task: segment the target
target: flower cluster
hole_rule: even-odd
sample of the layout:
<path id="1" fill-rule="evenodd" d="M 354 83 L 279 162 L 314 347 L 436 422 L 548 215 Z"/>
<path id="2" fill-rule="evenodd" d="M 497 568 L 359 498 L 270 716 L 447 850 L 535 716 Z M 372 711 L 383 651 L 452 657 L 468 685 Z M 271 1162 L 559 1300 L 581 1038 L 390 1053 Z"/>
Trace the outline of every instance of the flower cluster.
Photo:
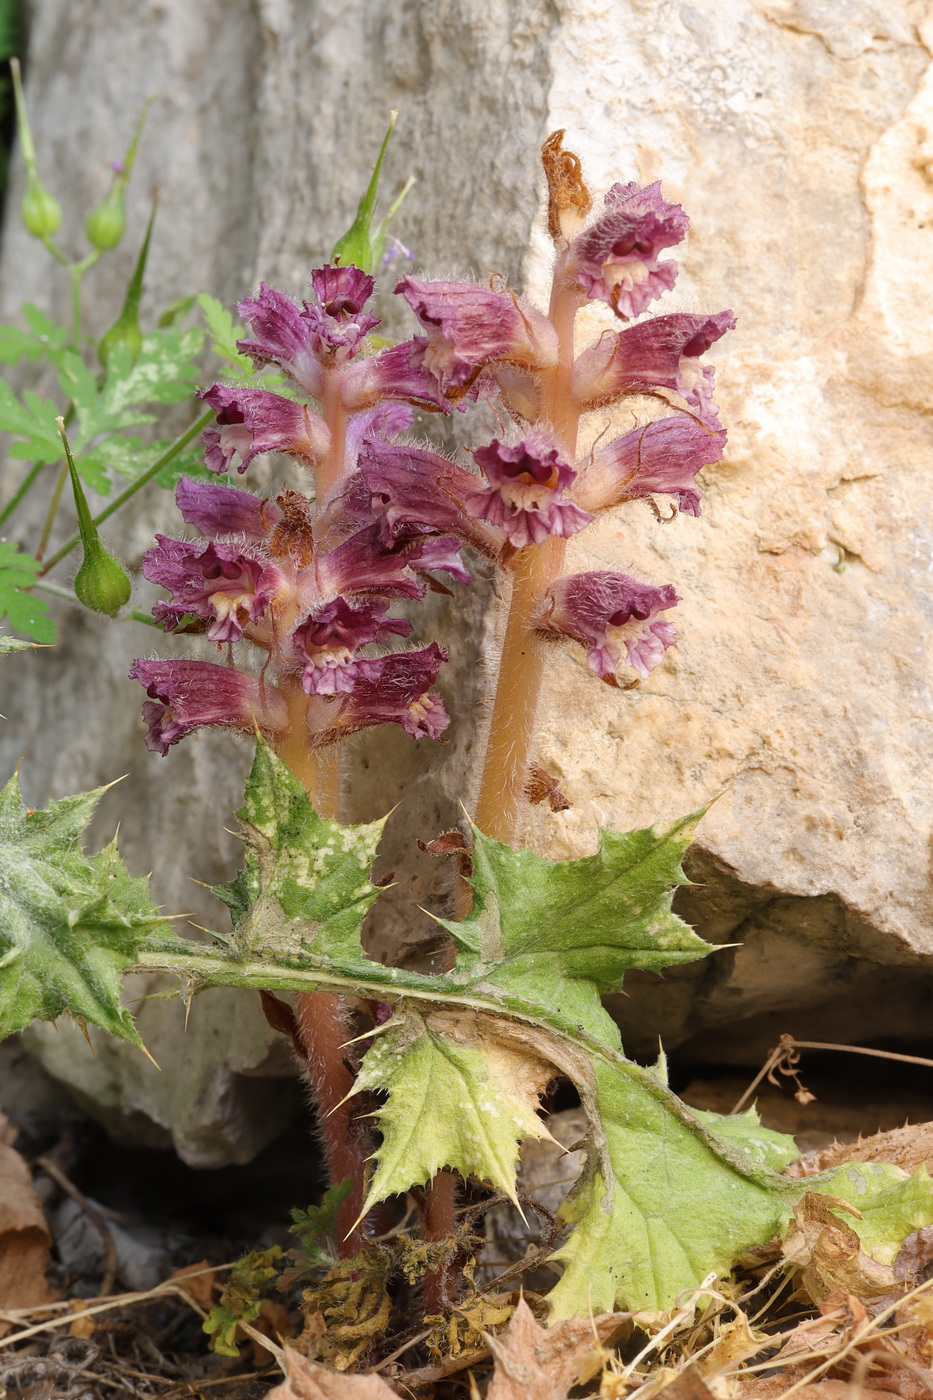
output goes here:
<path id="1" fill-rule="evenodd" d="M 659 315 L 606 331 L 577 356 L 573 346 L 573 318 L 586 301 L 602 301 L 623 321 L 639 318 L 674 283 L 677 265 L 659 254 L 682 240 L 689 223 L 681 208 L 665 201 L 658 186 L 615 185 L 588 221 L 589 196 L 580 183 L 561 205 L 561 185 L 552 180 L 550 222 L 556 246 L 554 291 L 548 315 L 502 288 L 404 276 L 395 289 L 417 317 L 420 333 L 396 346 L 374 339 L 373 278 L 356 267 L 326 266 L 311 273 L 313 297 L 300 305 L 265 285 L 237 308 L 252 332 L 238 347 L 259 366 L 275 366 L 290 382 L 288 396 L 257 387 L 216 383 L 200 395 L 218 414 L 204 438 L 205 465 L 215 473 L 244 472 L 260 453 L 282 452 L 309 469 L 309 494 L 288 490 L 265 500 L 230 485 L 181 480 L 176 497 L 182 516 L 202 539 L 160 537 L 144 562 L 144 575 L 169 593 L 154 614 L 165 630 L 202 631 L 224 653 L 219 661 L 139 660 L 131 673 L 147 689 L 148 746 L 162 752 L 199 724 L 261 731 L 277 746 L 299 737 L 311 751 L 374 724 L 396 722 L 414 737 L 440 738 L 449 722 L 435 684 L 446 654 L 438 644 L 408 648 L 411 621 L 391 613 L 398 600 L 420 599 L 438 571 L 468 583 L 461 548 L 468 544 L 508 572 L 550 540 L 563 541 L 585 529 L 599 512 L 633 501 L 666 494 L 683 513 L 700 514 L 699 470 L 723 457 L 725 436 L 712 401 L 713 371 L 700 358 L 734 323 L 731 313 Z M 644 678 L 676 638 L 666 614 L 679 601 L 674 589 L 606 570 L 561 577 L 559 569 L 547 579 L 529 614 L 531 631 L 567 636 L 584 647 L 592 671 L 614 684 L 623 665 Z M 444 413 L 494 395 L 513 425 L 475 451 L 471 468 L 405 438 L 416 410 Z M 576 429 L 583 414 L 647 396 L 654 400 L 650 420 L 579 457 Z M 233 648 L 245 643 L 259 653 L 259 666 L 233 667 Z M 551 160 L 562 158 L 559 136 L 549 142 Z M 657 418 L 658 399 L 672 411 Z"/>

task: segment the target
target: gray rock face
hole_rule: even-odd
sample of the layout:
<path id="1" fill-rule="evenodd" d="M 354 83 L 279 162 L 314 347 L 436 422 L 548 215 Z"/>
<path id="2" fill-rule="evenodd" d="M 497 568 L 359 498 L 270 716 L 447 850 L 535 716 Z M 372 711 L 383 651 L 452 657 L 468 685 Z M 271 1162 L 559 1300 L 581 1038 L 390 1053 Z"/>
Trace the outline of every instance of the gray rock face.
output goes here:
<path id="1" fill-rule="evenodd" d="M 924 1035 L 933 965 L 929 852 L 933 799 L 924 757 L 930 751 L 933 522 L 929 512 L 933 235 L 933 26 L 922 3 L 857 0 L 561 0 L 438 0 L 433 4 L 165 1 L 144 7 L 34 0 L 27 89 L 44 174 L 76 231 L 101 194 L 143 97 L 159 91 L 132 185 L 130 236 L 113 260 L 119 279 L 92 272 L 91 330 L 113 320 L 156 184 L 162 196 L 147 299 L 149 314 L 177 295 L 206 289 L 229 304 L 263 278 L 295 293 L 350 220 L 391 107 L 402 109 L 387 178 L 419 177 L 400 232 L 428 274 L 502 275 L 540 300 L 549 270 L 536 151 L 547 131 L 564 126 L 596 192 L 618 178 L 660 179 L 693 219 L 676 291 L 659 310 L 735 308 L 740 328 L 717 347 L 720 403 L 731 433 L 727 460 L 707 472 L 703 518 L 662 525 L 637 505 L 613 515 L 572 554 L 571 568 L 620 567 L 678 587 L 680 645 L 636 692 L 601 688 L 573 651 L 556 651 L 538 757 L 575 804 L 566 814 L 531 813 L 534 847 L 559 858 L 593 850 L 596 821 L 623 827 L 675 816 L 725 793 L 702 822 L 684 908 L 705 937 L 743 945 L 658 983 L 645 977 L 619 1008 L 628 1044 L 637 1049 L 663 1037 L 704 1058 L 753 1056 L 780 1028 L 831 1039 Z M 136 688 L 121 678 L 150 635 L 68 612 L 59 649 L 6 659 L 0 765 L 7 772 L 26 749 L 21 781 L 30 802 L 131 774 L 102 804 L 101 838 L 119 821 L 130 869 L 151 870 L 158 899 L 207 923 L 218 915 L 189 877 L 212 883 L 232 871 L 236 846 L 226 834 L 249 753 L 223 735 L 196 736 L 161 761 L 142 750 Z M 245 1159 L 295 1111 L 287 1058 L 263 1025 L 252 997 L 214 992 L 196 1000 L 187 1034 L 178 1002 L 144 1002 L 140 1025 L 163 1073 L 100 1041 L 94 1061 L 73 1029 L 29 1032 L 33 1052 L 107 1122 L 206 1165 Z M 386 836 L 385 863 L 398 871 L 391 928 L 417 938 L 406 895 L 436 908 L 447 895 L 447 875 L 412 846 L 456 819 L 481 742 L 482 682 L 471 648 L 483 636 L 491 658 L 496 614 L 489 583 L 418 615 L 423 634 L 448 640 L 454 656 L 444 682 L 456 720 L 446 749 L 381 735 L 354 747 L 347 764 L 347 819 L 372 818 L 407 795 Z M 8 317 L 25 297 L 64 314 L 68 290 L 17 224 L 15 179 L 0 265 L 0 307 Z M 132 564 L 175 513 L 155 489 L 108 536 Z M 386 296 L 389 331 L 410 325 Z"/>

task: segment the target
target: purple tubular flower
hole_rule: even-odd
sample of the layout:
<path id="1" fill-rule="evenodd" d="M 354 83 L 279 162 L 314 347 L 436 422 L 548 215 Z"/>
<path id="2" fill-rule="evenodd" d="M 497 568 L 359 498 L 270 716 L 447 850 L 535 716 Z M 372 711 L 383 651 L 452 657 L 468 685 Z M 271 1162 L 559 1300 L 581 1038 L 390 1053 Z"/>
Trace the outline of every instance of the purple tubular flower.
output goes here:
<path id="1" fill-rule="evenodd" d="M 351 607 L 344 598 L 338 597 L 313 614 L 295 630 L 293 641 L 302 663 L 302 687 L 308 695 L 327 695 L 352 692 L 359 680 L 377 680 L 382 662 L 377 658 L 357 658 L 355 652 L 390 632 L 405 637 L 411 630 L 411 623 L 406 619 L 384 618 L 389 604 L 376 602 L 357 608 Z"/>
<path id="2" fill-rule="evenodd" d="M 428 341 L 422 337 L 415 337 L 362 359 L 344 368 L 341 378 L 341 396 L 345 407 L 352 412 L 367 408 L 385 399 L 400 400 L 428 412 L 450 412 L 450 405 L 428 363 Z"/>
<path id="3" fill-rule="evenodd" d="M 275 503 L 230 486 L 196 482 L 190 478 L 183 476 L 178 481 L 175 496 L 176 503 L 185 521 L 194 526 L 207 538 L 236 534 L 258 542 L 265 539 L 278 519 L 280 512 Z"/>
<path id="4" fill-rule="evenodd" d="M 431 537 L 420 535 L 397 541 L 391 549 L 383 545 L 380 527 L 376 524 L 357 532 L 339 546 L 318 558 L 316 566 L 318 588 L 325 595 L 372 593 L 421 599 L 426 591 L 415 575 L 416 571 L 424 571 L 444 567 L 430 547 L 434 542 Z M 446 557 L 458 546 L 458 541 L 445 537 L 441 553 Z"/>
<path id="5" fill-rule="evenodd" d="M 719 426 L 711 400 L 715 370 L 699 364 L 699 358 L 710 346 L 735 325 L 735 316 L 730 310 L 708 316 L 680 313 L 655 317 L 617 333 L 605 335 L 578 357 L 573 371 L 572 394 L 581 409 L 586 410 L 608 405 L 623 396 L 664 388 L 678 392 L 710 425 Z"/>
<path id="6" fill-rule="evenodd" d="M 588 665 L 601 678 L 613 680 L 624 651 L 627 663 L 644 679 L 660 660 L 665 649 L 676 641 L 674 626 L 657 615 L 676 605 L 679 599 L 672 585 L 654 586 L 616 572 L 594 571 L 561 578 L 549 591 L 538 626 L 543 630 L 567 635 L 588 648 Z"/>
<path id="7" fill-rule="evenodd" d="M 266 732 L 279 732 L 287 727 L 287 706 L 284 698 L 275 687 L 228 667 L 194 660 L 159 660 L 137 659 L 128 675 L 142 684 L 151 698 L 143 706 L 143 717 L 150 729 L 145 740 L 148 748 L 165 756 L 173 744 L 197 727 L 206 726 L 230 727 L 249 732 L 257 727 Z"/>
<path id="8" fill-rule="evenodd" d="M 216 384 L 212 388 L 199 392 L 199 396 L 217 411 L 217 426 L 206 429 L 202 439 L 205 446 L 205 466 L 218 473 L 226 472 L 236 454 L 240 457 L 238 470 L 241 475 L 258 454 L 275 451 L 296 457 L 312 466 L 322 461 L 328 452 L 330 433 L 324 421 L 305 406 L 266 390 Z"/>
<path id="9" fill-rule="evenodd" d="M 485 365 L 500 362 L 530 368 L 546 368 L 557 362 L 557 335 L 549 320 L 536 309 L 504 292 L 496 292 L 468 283 L 420 280 L 406 275 L 394 289 L 406 299 L 426 332 L 428 344 L 423 363 L 437 378 L 448 398 L 460 398 L 468 391 Z"/>
<path id="10" fill-rule="evenodd" d="M 382 723 L 399 723 L 415 740 L 424 737 L 439 739 L 450 723 L 440 694 L 430 691 L 442 663 L 447 660 L 447 651 L 433 643 L 422 650 L 392 654 L 378 660 L 379 671 L 375 678 L 361 677 L 347 698 L 335 722 L 334 728 L 338 734 L 352 733 Z"/>
<path id="11" fill-rule="evenodd" d="M 423 531 L 454 533 L 482 547 L 490 543 L 481 527 L 477 528 L 464 510 L 463 499 L 477 488 L 477 478 L 464 468 L 429 450 L 371 438 L 363 443 L 358 460 L 359 473 L 365 488 L 366 508 L 378 517 L 384 544 L 389 545 L 396 537 Z"/>
<path id="12" fill-rule="evenodd" d="M 570 245 L 567 275 L 574 277 L 589 298 L 605 301 L 622 319 L 639 316 L 651 301 L 672 287 L 678 274 L 675 261 L 658 262 L 660 251 L 681 242 L 689 226 L 689 220 L 680 206 L 669 204 L 662 198 L 660 182 L 647 186 L 614 184 L 605 197 L 605 210 L 588 229 L 584 230 Z"/>
<path id="13" fill-rule="evenodd" d="M 212 620 L 207 636 L 215 642 L 235 642 L 241 639 L 247 626 L 262 617 L 272 599 L 287 587 L 285 576 L 276 566 L 238 541 L 214 541 L 201 548 L 157 534 L 157 544 L 143 559 L 143 573 L 147 579 L 168 589 L 173 594 L 170 603 L 159 608 L 158 616 L 163 623 L 173 625 L 185 613 Z"/>
<path id="14" fill-rule="evenodd" d="M 489 483 L 485 490 L 474 490 L 464 498 L 464 505 L 472 516 L 504 530 L 510 543 L 517 548 L 540 543 L 551 534 L 568 537 L 587 527 L 594 517 L 571 501 L 563 499 L 564 490 L 574 481 L 576 474 L 570 466 L 560 460 L 558 452 L 532 437 L 511 447 L 495 439 L 488 445 L 473 452 Z"/>
<path id="15" fill-rule="evenodd" d="M 323 360 L 339 363 L 355 354 L 364 338 L 380 322 L 376 316 L 363 309 L 373 291 L 374 282 L 372 277 L 352 265 L 344 267 L 326 265 L 310 274 L 317 301 L 313 303 L 305 302 L 302 314 L 314 353 Z"/>
<path id="16" fill-rule="evenodd" d="M 255 338 L 237 341 L 238 350 L 252 358 L 256 364 L 275 363 L 312 396 L 320 397 L 324 383 L 324 370 L 312 350 L 309 326 L 301 311 L 288 297 L 262 283 L 258 298 L 248 298 L 238 303 L 238 312 L 252 327 Z"/>
<path id="17" fill-rule="evenodd" d="M 618 438 L 596 452 L 591 462 L 581 474 L 580 484 L 575 488 L 576 499 L 591 510 L 601 510 L 635 499 L 660 494 L 672 496 L 682 512 L 699 517 L 701 493 L 694 479 L 700 468 L 722 460 L 726 438 L 725 430 L 706 427 L 690 417 L 677 415 L 650 423 Z"/>

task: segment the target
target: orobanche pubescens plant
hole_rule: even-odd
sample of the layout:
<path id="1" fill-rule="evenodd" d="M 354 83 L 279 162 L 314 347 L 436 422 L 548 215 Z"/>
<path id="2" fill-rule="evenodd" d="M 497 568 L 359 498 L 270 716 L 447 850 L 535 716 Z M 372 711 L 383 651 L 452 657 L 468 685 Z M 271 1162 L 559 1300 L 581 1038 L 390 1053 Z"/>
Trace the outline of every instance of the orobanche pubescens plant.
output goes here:
<path id="1" fill-rule="evenodd" d="M 78 841 L 98 794 L 65 799 L 43 813 L 25 811 L 12 781 L 0 807 L 0 1023 L 4 1032 L 67 1011 L 134 1041 L 138 1034 L 119 1002 L 119 972 L 132 967 L 177 974 L 192 992 L 217 984 L 261 989 L 270 1018 L 290 1032 L 313 1084 L 335 1197 L 337 1250 L 356 1258 L 385 1222 L 378 1203 L 413 1190 L 427 1242 L 455 1241 L 460 1179 L 515 1201 L 517 1152 L 524 1138 L 548 1136 L 539 1096 L 559 1076 L 575 1084 L 588 1117 L 584 1172 L 561 1208 L 560 1277 L 550 1295 L 551 1319 L 616 1308 L 664 1310 L 786 1224 L 804 1186 L 780 1172 L 798 1154 L 791 1140 L 761 1128 L 754 1111 L 728 1118 L 689 1109 L 667 1088 L 663 1058 L 650 1069 L 625 1058 L 618 1029 L 599 1001 L 633 968 L 659 969 L 704 957 L 711 949 L 670 908 L 697 816 L 627 834 L 601 829 L 595 855 L 555 863 L 521 847 L 526 804 L 549 784 L 534 762 L 543 672 L 558 639 L 583 648 L 593 676 L 621 689 L 653 670 L 674 641 L 675 583 L 649 583 L 616 569 L 567 573 L 565 545 L 604 512 L 665 495 L 687 516 L 700 514 L 699 469 L 721 460 L 725 439 L 704 354 L 733 324 L 732 312 L 645 314 L 675 282 L 676 264 L 660 255 L 685 237 L 687 216 L 654 185 L 615 184 L 595 210 L 577 161 L 556 132 L 543 147 L 555 265 L 548 308 L 532 306 L 504 286 L 403 277 L 395 289 L 419 322 L 413 337 L 394 345 L 376 335 L 370 204 L 300 305 L 266 285 L 238 307 L 250 329 L 236 352 L 283 376 L 275 390 L 238 379 L 200 392 L 217 417 L 204 436 L 205 466 L 226 481 L 179 480 L 176 502 L 189 531 L 157 538 L 142 571 L 168 594 L 154 612 L 164 630 L 206 633 L 205 659 L 137 659 L 149 748 L 161 754 L 201 725 L 255 734 L 256 754 L 240 816 L 246 867 L 217 893 L 232 912 L 232 932 L 197 945 L 170 932 L 112 848 L 85 858 Z M 412 622 L 392 609 L 419 601 L 442 573 L 453 590 L 470 587 L 470 548 L 496 568 L 506 611 L 478 798 L 469 830 L 438 843 L 457 852 L 469 891 L 456 918 L 440 920 L 451 941 L 445 969 L 434 976 L 369 960 L 360 943 L 361 924 L 381 893 L 369 875 L 384 823 L 341 825 L 341 744 L 360 731 L 391 722 L 421 743 L 439 740 L 450 722 L 436 685 L 448 655 L 437 641 L 408 646 Z M 928 1177 L 873 1165 L 806 1181 L 859 1207 L 862 1248 L 888 1263 L 909 1230 L 933 1221 Z M 467 412 L 480 400 L 496 405 L 503 427 L 464 464 L 407 437 L 415 413 Z M 306 486 L 263 498 L 228 482 L 270 451 L 302 465 Z M 644 416 L 639 425 L 580 452 L 580 423 L 624 403 Z M 616 319 L 579 352 L 574 342 L 578 311 L 596 301 Z M 435 1265 L 427 1302 L 450 1303 L 453 1280 Z M 296 993 L 293 1011 L 275 993 Z"/>

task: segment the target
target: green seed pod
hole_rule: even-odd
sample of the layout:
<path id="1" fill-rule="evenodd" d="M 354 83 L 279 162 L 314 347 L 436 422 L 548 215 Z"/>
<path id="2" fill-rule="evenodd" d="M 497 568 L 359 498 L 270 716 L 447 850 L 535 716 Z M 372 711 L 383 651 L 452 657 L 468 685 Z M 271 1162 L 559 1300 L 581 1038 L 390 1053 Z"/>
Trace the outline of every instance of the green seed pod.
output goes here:
<path id="1" fill-rule="evenodd" d="M 98 540 L 95 547 L 85 549 L 84 559 L 74 579 L 74 591 L 81 602 L 89 609 L 113 617 L 129 599 L 131 591 L 130 579 L 115 557 L 109 554 Z"/>
<path id="2" fill-rule="evenodd" d="M 26 189 L 21 205 L 21 219 L 26 230 L 35 237 L 41 239 L 53 237 L 62 223 L 62 212 L 58 200 L 37 180 L 28 180 Z"/>
<path id="3" fill-rule="evenodd" d="M 136 319 L 127 319 L 122 315 L 118 320 L 105 334 L 101 339 L 98 346 L 98 355 L 101 363 L 105 368 L 112 352 L 121 345 L 129 349 L 131 360 L 135 365 L 143 345 L 143 334 Z"/>
<path id="4" fill-rule="evenodd" d="M 124 194 L 125 178 L 118 177 L 104 199 L 88 216 L 85 227 L 86 235 L 92 246 L 99 251 L 106 251 L 115 248 L 121 242 L 126 226 L 126 214 Z"/>

